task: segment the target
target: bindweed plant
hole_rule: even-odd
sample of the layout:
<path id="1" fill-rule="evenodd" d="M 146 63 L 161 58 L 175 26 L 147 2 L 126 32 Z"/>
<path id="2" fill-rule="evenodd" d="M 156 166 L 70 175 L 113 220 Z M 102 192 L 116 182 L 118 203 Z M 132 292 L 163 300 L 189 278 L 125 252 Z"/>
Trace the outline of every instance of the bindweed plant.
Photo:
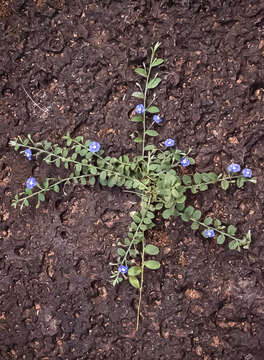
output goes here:
<path id="1" fill-rule="evenodd" d="M 151 50 L 151 54 L 149 64 L 135 70 L 142 79 L 144 85 L 137 83 L 139 90 L 131 94 L 142 102 L 136 106 L 134 115 L 130 121 L 137 123 L 141 129 L 140 136 L 134 138 L 135 143 L 139 144 L 141 148 L 140 154 L 131 159 L 126 155 L 115 157 L 104 156 L 104 152 L 98 142 L 89 140 L 84 140 L 83 136 L 72 137 L 68 132 L 63 138 L 66 143 L 65 148 L 47 141 L 35 142 L 29 134 L 26 138 L 19 137 L 11 141 L 10 145 L 21 152 L 28 160 L 39 157 L 49 165 L 62 166 L 69 172 L 66 178 L 47 178 L 42 184 L 33 177 L 29 177 L 26 181 L 26 187 L 24 191 L 15 196 L 12 205 L 21 208 L 29 206 L 29 201 L 35 199 L 36 209 L 45 198 L 47 191 L 53 190 L 58 193 L 62 185 L 71 183 L 83 185 L 87 184 L 94 185 L 97 179 L 101 185 L 111 187 L 118 186 L 134 193 L 140 198 L 140 210 L 131 212 L 131 223 L 129 227 L 127 236 L 118 245 L 116 262 L 110 264 L 113 268 L 111 275 L 111 282 L 114 286 L 127 279 L 133 287 L 139 289 L 139 296 L 136 326 L 138 331 L 145 268 L 155 270 L 160 268 L 160 262 L 154 258 L 159 254 L 159 248 L 153 244 L 147 243 L 145 235 L 147 231 L 155 226 L 155 217 L 159 211 L 165 220 L 172 216 L 181 218 L 183 222 L 190 223 L 193 231 L 200 230 L 204 238 L 209 239 L 215 238 L 218 245 L 224 244 L 227 239 L 230 250 L 248 249 L 251 241 L 251 234 L 250 230 L 242 237 L 236 236 L 237 228 L 232 225 L 227 226 L 218 219 L 210 216 L 203 217 L 200 209 L 195 209 L 189 202 L 188 196 L 202 191 L 206 191 L 211 184 L 220 183 L 221 187 L 226 191 L 232 183 L 241 189 L 246 182 L 256 182 L 251 170 L 246 168 L 241 171 L 240 165 L 234 163 L 227 167 L 227 173 L 217 174 L 213 172 L 201 173 L 194 171 L 195 160 L 190 156 L 191 148 L 186 153 L 176 148 L 174 139 L 169 138 L 162 142 L 160 146 L 153 145 L 152 138 L 158 136 L 158 128 L 163 122 L 160 111 L 155 102 L 156 98 L 155 94 L 150 98 L 149 93 L 158 86 L 161 80 L 157 72 L 153 76 L 153 72 L 164 60 L 155 56 L 160 45 L 158 41 Z M 183 169 L 190 166 L 190 170 L 187 175 Z"/>

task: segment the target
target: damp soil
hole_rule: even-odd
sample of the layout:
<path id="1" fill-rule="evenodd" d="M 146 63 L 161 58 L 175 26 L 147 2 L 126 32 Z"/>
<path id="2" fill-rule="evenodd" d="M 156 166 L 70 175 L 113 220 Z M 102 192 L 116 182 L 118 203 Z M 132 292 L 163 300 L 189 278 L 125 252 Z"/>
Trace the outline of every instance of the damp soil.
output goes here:
<path id="1" fill-rule="evenodd" d="M 141 0 L 137 1 L 49 0 L 14 0 L 1 2 L 0 37 L 0 323 L 0 359 L 83 360 L 97 359 L 156 360 L 263 360 L 264 342 L 264 237 L 263 233 L 264 197 L 263 175 L 264 163 L 264 2 L 260 0 Z M 30 162 L 9 147 L 8 142 L 16 136 L 31 134 L 37 139 L 61 143 L 61 138 L 68 130 L 73 137 L 79 135 L 99 141 L 106 154 L 117 156 L 126 153 L 133 157 L 139 150 L 130 137 L 136 128 L 129 120 L 137 102 L 131 97 L 138 79 L 133 69 L 148 58 L 150 47 L 157 41 L 162 42 L 158 54 L 166 60 L 159 70 L 162 81 L 156 92 L 164 121 L 159 130 L 158 145 L 168 137 L 174 138 L 178 148 L 186 151 L 191 145 L 197 171 L 214 171 L 221 174 L 232 161 L 252 169 L 257 179 L 257 185 L 248 183 L 244 189 L 230 188 L 225 192 L 218 186 L 191 197 L 189 201 L 206 214 L 218 217 L 227 224 L 232 223 L 238 227 L 240 236 L 251 228 L 253 241 L 249 250 L 238 253 L 216 244 L 214 240 L 206 241 L 178 219 L 163 220 L 157 215 L 157 225 L 147 236 L 146 240 L 160 246 L 161 269 L 156 272 L 146 271 L 139 333 L 134 332 L 138 293 L 127 282 L 114 288 L 109 284 L 110 262 L 115 260 L 117 242 L 125 237 L 129 223 L 129 212 L 138 208 L 138 198 L 117 188 L 110 189 L 99 186 L 67 186 L 62 194 L 51 193 L 38 210 L 33 206 L 19 211 L 10 207 L 13 196 L 24 189 L 26 178 L 34 176 L 41 180 L 53 176 L 55 169 L 35 160 Z M 32 97 L 45 112 L 32 103 L 25 91 Z"/>

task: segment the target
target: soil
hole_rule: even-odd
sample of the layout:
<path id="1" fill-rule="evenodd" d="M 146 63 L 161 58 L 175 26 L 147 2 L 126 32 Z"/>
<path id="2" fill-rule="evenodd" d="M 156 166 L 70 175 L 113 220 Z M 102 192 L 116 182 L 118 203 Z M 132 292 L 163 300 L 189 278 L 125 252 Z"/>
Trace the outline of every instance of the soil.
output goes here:
<path id="1" fill-rule="evenodd" d="M 2 2 L 0 25 L 0 158 L 0 359 L 83 360 L 97 359 L 158 360 L 263 360 L 264 342 L 264 223 L 264 191 L 263 181 L 264 159 L 264 0 L 140 0 L 136 1 L 92 0 L 15 0 Z M 66 132 L 99 141 L 107 154 L 117 156 L 127 153 L 133 157 L 139 150 L 130 138 L 136 126 L 128 120 L 137 102 L 131 96 L 139 79 L 133 70 L 149 57 L 149 48 L 157 41 L 162 42 L 158 54 L 166 60 L 159 70 L 162 82 L 156 91 L 164 120 L 157 143 L 173 137 L 179 149 L 186 150 L 190 147 L 197 163 L 196 170 L 222 172 L 233 161 L 252 169 L 257 181 L 256 185 L 248 183 L 244 189 L 230 188 L 225 192 L 217 185 L 205 193 L 190 196 L 190 201 L 206 215 L 213 215 L 237 226 L 241 235 L 251 228 L 253 241 L 249 250 L 238 253 L 216 244 L 214 240 L 206 241 L 178 219 L 163 220 L 157 216 L 157 227 L 148 234 L 148 241 L 160 246 L 161 269 L 156 272 L 146 271 L 139 333 L 134 332 L 138 293 L 126 281 L 114 289 L 109 283 L 110 263 L 115 259 L 117 242 L 124 238 L 130 221 L 129 212 L 138 208 L 138 198 L 117 188 L 110 189 L 99 186 L 69 186 L 60 194 L 51 193 L 38 210 L 33 206 L 19 211 L 11 207 L 12 197 L 25 188 L 25 180 L 32 175 L 41 180 L 53 175 L 55 170 L 38 161 L 28 161 L 8 146 L 9 139 L 30 133 L 37 139 L 59 142 Z M 32 97 L 45 112 L 34 105 L 25 92 Z"/>

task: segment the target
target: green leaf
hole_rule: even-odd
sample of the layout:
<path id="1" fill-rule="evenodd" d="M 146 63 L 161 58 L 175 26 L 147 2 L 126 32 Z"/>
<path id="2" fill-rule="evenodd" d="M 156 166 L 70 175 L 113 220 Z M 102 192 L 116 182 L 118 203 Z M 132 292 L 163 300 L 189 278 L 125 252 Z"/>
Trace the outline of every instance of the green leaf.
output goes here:
<path id="1" fill-rule="evenodd" d="M 212 217 L 206 217 L 204 220 L 204 224 L 207 225 L 211 225 L 213 221 Z"/>
<path id="2" fill-rule="evenodd" d="M 38 200 L 41 201 L 45 201 L 45 195 L 42 193 L 38 193 Z"/>
<path id="3" fill-rule="evenodd" d="M 157 77 L 152 79 L 151 79 L 149 83 L 147 84 L 147 88 L 150 89 L 152 89 L 158 86 L 161 81 L 161 79 Z"/>
<path id="4" fill-rule="evenodd" d="M 82 169 L 82 165 L 83 164 L 79 163 L 75 165 L 75 169 L 77 174 L 81 174 L 80 173 Z"/>
<path id="5" fill-rule="evenodd" d="M 29 188 L 27 186 L 25 191 L 27 195 L 32 195 L 32 190 Z"/>
<path id="6" fill-rule="evenodd" d="M 137 222 L 137 224 L 141 222 L 141 220 L 139 216 L 135 215 L 133 215 L 132 218 L 135 222 L 136 224 Z"/>
<path id="7" fill-rule="evenodd" d="M 91 165 L 89 169 L 90 169 L 90 173 L 93 175 L 97 175 L 97 171 L 96 167 L 95 167 Z"/>
<path id="8" fill-rule="evenodd" d="M 117 176 L 115 175 L 113 176 L 111 176 L 108 180 L 108 186 L 111 188 L 116 185 L 117 181 Z"/>
<path id="9" fill-rule="evenodd" d="M 233 241 L 229 242 L 229 249 L 233 250 L 237 249 L 237 248 L 239 245 L 237 241 L 235 240 L 231 240 Z"/>
<path id="10" fill-rule="evenodd" d="M 188 206 L 184 211 L 184 213 L 188 215 L 188 216 L 192 216 L 193 212 L 194 212 L 194 208 L 192 206 Z"/>
<path id="11" fill-rule="evenodd" d="M 139 137 L 136 137 L 134 140 L 134 142 L 138 143 L 142 143 L 143 141 L 143 139 Z"/>
<path id="12" fill-rule="evenodd" d="M 188 175 L 183 175 L 182 180 L 185 185 L 190 185 L 192 182 L 191 177 Z"/>
<path id="13" fill-rule="evenodd" d="M 242 177 L 241 177 L 237 179 L 236 183 L 238 188 L 242 188 L 243 187 L 245 182 L 246 182 L 246 179 Z"/>
<path id="14" fill-rule="evenodd" d="M 221 221 L 219 219 L 215 219 L 214 224 L 214 226 L 216 229 L 220 227 L 221 225 Z"/>
<path id="15" fill-rule="evenodd" d="M 96 180 L 94 176 L 93 176 L 89 178 L 89 184 L 93 186 L 95 184 Z"/>
<path id="16" fill-rule="evenodd" d="M 152 114 L 153 113 L 159 113 L 160 111 L 160 109 L 158 107 L 154 106 L 150 106 L 146 111 Z"/>
<path id="17" fill-rule="evenodd" d="M 159 248 L 157 246 L 150 244 L 148 244 L 144 249 L 145 253 L 147 253 L 149 255 L 157 255 L 159 252 Z"/>
<path id="18" fill-rule="evenodd" d="M 175 209 L 174 205 L 173 207 L 167 209 L 163 211 L 162 216 L 164 219 L 167 219 L 174 214 Z"/>
<path id="19" fill-rule="evenodd" d="M 142 122 L 143 120 L 142 116 L 133 116 L 131 119 L 132 122 Z"/>
<path id="20" fill-rule="evenodd" d="M 190 217 L 185 213 L 181 214 L 181 217 L 182 221 L 186 222 L 190 221 Z"/>
<path id="21" fill-rule="evenodd" d="M 156 149 L 155 145 L 150 144 L 150 145 L 145 146 L 144 150 L 146 151 L 155 150 Z"/>
<path id="22" fill-rule="evenodd" d="M 235 226 L 231 225 L 229 225 L 227 229 L 227 233 L 232 236 L 234 236 L 237 230 L 237 228 Z"/>
<path id="23" fill-rule="evenodd" d="M 57 194 L 60 190 L 60 189 L 58 185 L 54 185 L 53 188 L 53 189 Z"/>
<path id="24" fill-rule="evenodd" d="M 149 260 L 144 262 L 144 266 L 145 266 L 149 269 L 154 270 L 159 269 L 161 265 L 160 262 L 159 262 L 155 260 Z"/>
<path id="25" fill-rule="evenodd" d="M 55 162 L 56 167 L 58 167 L 59 169 L 60 165 L 60 160 L 58 157 Z"/>
<path id="26" fill-rule="evenodd" d="M 23 205 L 24 204 L 27 208 L 29 205 L 29 203 L 27 199 L 24 199 Z"/>
<path id="27" fill-rule="evenodd" d="M 100 181 L 104 181 L 103 182 L 105 181 L 107 176 L 106 171 L 103 171 L 101 172 L 99 177 Z"/>
<path id="28" fill-rule="evenodd" d="M 193 222 L 191 226 L 191 229 L 194 230 L 198 230 L 200 226 L 197 222 Z"/>
<path id="29" fill-rule="evenodd" d="M 140 288 L 140 284 L 138 279 L 137 278 L 133 276 L 129 276 L 129 282 L 132 286 L 136 288 Z"/>
<path id="30" fill-rule="evenodd" d="M 148 130 L 144 133 L 147 135 L 156 137 L 154 136 L 158 136 L 158 132 L 154 130 Z"/>
<path id="31" fill-rule="evenodd" d="M 129 268 L 128 272 L 128 276 L 130 276 L 134 277 L 140 274 L 141 272 L 141 268 L 138 266 L 133 266 Z"/>
<path id="32" fill-rule="evenodd" d="M 203 183 L 199 185 L 199 189 L 202 191 L 206 191 L 208 189 L 208 185 Z"/>
<path id="33" fill-rule="evenodd" d="M 164 62 L 165 61 L 161 58 L 156 58 L 158 59 L 153 59 L 155 60 L 151 63 L 151 67 L 153 67 L 158 66 Z"/>
<path id="34" fill-rule="evenodd" d="M 221 245 L 224 244 L 225 240 L 225 236 L 222 234 L 218 236 L 217 240 L 217 244 Z"/>
<path id="35" fill-rule="evenodd" d="M 82 185 L 86 185 L 86 180 L 83 176 L 80 180 Z"/>
<path id="36" fill-rule="evenodd" d="M 229 186 L 229 182 L 226 180 L 222 180 L 221 182 L 221 186 L 223 190 L 227 190 Z"/>
<path id="37" fill-rule="evenodd" d="M 195 184 L 200 184 L 201 182 L 201 175 L 200 174 L 196 172 L 193 177 L 194 179 Z"/>
<path id="38" fill-rule="evenodd" d="M 141 92 L 134 92 L 133 91 L 132 96 L 137 98 L 144 99 L 144 94 Z"/>
<path id="39" fill-rule="evenodd" d="M 145 69 L 141 68 L 136 68 L 135 71 L 138 75 L 140 75 L 144 77 L 147 77 L 147 73 Z"/>
<path id="40" fill-rule="evenodd" d="M 122 248 L 118 248 L 117 250 L 117 254 L 120 256 L 122 256 L 122 257 L 126 255 L 126 251 Z"/>
<path id="41" fill-rule="evenodd" d="M 161 210 L 163 207 L 164 206 L 163 203 L 157 203 L 155 207 L 155 210 Z"/>
<path id="42" fill-rule="evenodd" d="M 202 214 L 200 210 L 195 210 L 193 214 L 192 213 L 192 217 L 193 219 L 198 221 L 199 220 L 200 220 Z"/>

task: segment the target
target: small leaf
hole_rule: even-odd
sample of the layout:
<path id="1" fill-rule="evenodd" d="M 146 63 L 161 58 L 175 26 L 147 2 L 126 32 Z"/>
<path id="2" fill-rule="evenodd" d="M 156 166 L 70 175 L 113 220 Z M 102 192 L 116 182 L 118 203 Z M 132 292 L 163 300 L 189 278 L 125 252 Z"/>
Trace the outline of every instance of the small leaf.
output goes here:
<path id="1" fill-rule="evenodd" d="M 200 184 L 201 182 L 201 175 L 200 174 L 196 172 L 193 177 L 194 179 L 195 184 Z"/>
<path id="2" fill-rule="evenodd" d="M 124 255 L 125 257 L 126 251 L 124 249 L 120 248 L 118 248 L 117 251 L 118 255 L 123 257 Z"/>
<path id="3" fill-rule="evenodd" d="M 94 176 L 93 176 L 89 178 L 89 184 L 93 186 L 95 184 L 96 180 Z"/>
<path id="4" fill-rule="evenodd" d="M 192 182 L 191 177 L 188 175 L 183 175 L 182 180 L 185 185 L 190 185 Z"/>
<path id="5" fill-rule="evenodd" d="M 208 189 L 208 185 L 203 183 L 199 185 L 199 189 L 202 191 L 206 191 Z"/>
<path id="6" fill-rule="evenodd" d="M 229 186 L 229 182 L 226 180 L 222 180 L 221 182 L 221 186 L 223 190 L 227 190 Z"/>
<path id="7" fill-rule="evenodd" d="M 154 270 L 159 269 L 161 265 L 160 262 L 159 262 L 155 260 L 147 260 L 149 261 L 145 261 L 144 264 L 148 269 Z"/>
<path id="8" fill-rule="evenodd" d="M 157 255 L 159 252 L 159 248 L 157 246 L 150 244 L 148 244 L 144 249 L 145 252 L 149 255 Z"/>
<path id="9" fill-rule="evenodd" d="M 161 79 L 157 77 L 152 79 L 151 79 L 147 86 L 148 89 L 152 89 L 158 86 L 161 81 Z"/>
<path id="10" fill-rule="evenodd" d="M 204 221 L 204 224 L 207 225 L 211 225 L 213 221 L 212 217 L 206 217 Z"/>
<path id="11" fill-rule="evenodd" d="M 75 169 L 77 174 L 81 174 L 80 173 L 82 169 L 82 165 L 83 164 L 79 163 L 75 165 Z"/>
<path id="12" fill-rule="evenodd" d="M 194 230 L 198 230 L 200 225 L 196 222 L 193 222 L 191 226 L 191 229 Z"/>
<path id="13" fill-rule="evenodd" d="M 56 167 L 58 167 L 59 169 L 60 165 L 60 160 L 58 157 L 55 162 Z"/>
<path id="14" fill-rule="evenodd" d="M 23 202 L 26 207 L 30 206 L 29 205 L 29 203 L 27 199 L 24 199 L 24 202 Z"/>
<path id="15" fill-rule="evenodd" d="M 137 98 L 144 99 L 144 94 L 141 92 L 134 92 L 133 91 L 132 96 Z"/>
<path id="16" fill-rule="evenodd" d="M 153 59 L 155 60 L 151 63 L 151 67 L 153 67 L 158 66 L 164 62 L 165 61 L 161 58 L 156 58 L 158 59 Z"/>
<path id="17" fill-rule="evenodd" d="M 163 207 L 163 203 L 157 203 L 155 207 L 155 210 L 161 210 Z"/>
<path id="18" fill-rule="evenodd" d="M 217 228 L 219 228 L 221 225 L 221 221 L 219 219 L 215 219 L 214 223 L 214 227 Z"/>
<path id="19" fill-rule="evenodd" d="M 237 228 L 235 226 L 231 225 L 229 225 L 227 229 L 227 233 L 232 236 L 234 236 L 237 230 Z"/>
<path id="20" fill-rule="evenodd" d="M 53 189 L 57 194 L 60 190 L 60 189 L 58 185 L 54 185 L 53 188 Z"/>
<path id="21" fill-rule="evenodd" d="M 143 142 L 142 138 L 138 137 L 134 139 L 134 142 L 138 143 L 142 143 Z"/>
<path id="22" fill-rule="evenodd" d="M 134 277 L 140 274 L 141 272 L 141 268 L 138 266 L 133 266 L 131 267 L 130 267 L 128 271 L 128 275 Z"/>
<path id="23" fill-rule="evenodd" d="M 154 145 L 150 144 L 152 145 L 148 145 L 143 149 L 146 151 L 155 150 L 156 149 L 155 145 Z"/>
<path id="24" fill-rule="evenodd" d="M 201 217 L 201 215 L 202 215 L 200 210 L 195 210 L 192 216 L 192 218 L 198 221 Z"/>
<path id="25" fill-rule="evenodd" d="M 147 77 L 147 73 L 145 69 L 141 68 L 136 68 L 135 71 L 138 75 L 140 75 L 144 77 Z"/>
<path id="26" fill-rule="evenodd" d="M 221 245 L 224 244 L 225 240 L 225 236 L 222 234 L 218 236 L 217 240 L 217 244 Z"/>
<path id="27" fill-rule="evenodd" d="M 39 201 L 45 201 L 45 195 L 42 193 L 38 193 L 38 197 Z"/>
<path id="28" fill-rule="evenodd" d="M 234 250 L 238 247 L 239 244 L 238 243 L 236 240 L 232 240 L 229 244 L 229 249 Z"/>
<path id="29" fill-rule="evenodd" d="M 129 282 L 132 286 L 136 288 L 140 288 L 140 284 L 138 279 L 137 278 L 133 276 L 129 276 Z"/>
<path id="30" fill-rule="evenodd" d="M 82 185 L 86 185 L 86 180 L 83 176 L 80 180 Z"/>
<path id="31" fill-rule="evenodd" d="M 160 111 L 160 109 L 158 107 L 154 106 L 150 106 L 146 111 L 150 113 L 159 113 Z"/>
<path id="32" fill-rule="evenodd" d="M 132 122 L 142 122 L 143 120 L 142 116 L 133 116 L 131 119 Z"/>
<path id="33" fill-rule="evenodd" d="M 154 136 L 158 136 L 158 132 L 154 130 L 148 130 L 144 133 L 147 135 L 156 137 Z"/>
<path id="34" fill-rule="evenodd" d="M 182 221 L 186 222 L 190 221 L 190 217 L 185 213 L 181 214 L 181 217 Z"/>

